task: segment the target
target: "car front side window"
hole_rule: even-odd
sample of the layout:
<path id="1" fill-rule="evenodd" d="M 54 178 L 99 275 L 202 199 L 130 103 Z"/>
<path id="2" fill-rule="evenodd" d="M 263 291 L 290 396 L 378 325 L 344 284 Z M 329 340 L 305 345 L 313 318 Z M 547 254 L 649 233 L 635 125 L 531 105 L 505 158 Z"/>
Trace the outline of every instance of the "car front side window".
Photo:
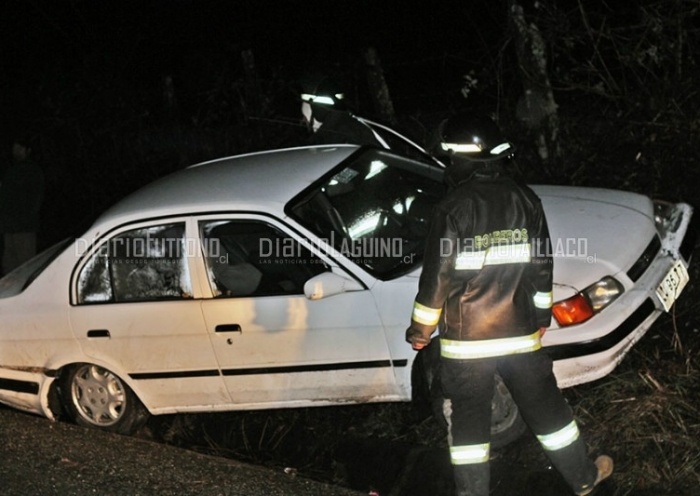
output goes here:
<path id="1" fill-rule="evenodd" d="M 326 264 L 295 240 L 273 226 L 259 221 L 243 220 L 218 220 L 199 223 L 207 272 L 214 296 L 225 297 L 267 296 L 297 294 L 303 294 L 304 283 L 313 276 L 328 270 Z"/>
<path id="2" fill-rule="evenodd" d="M 136 229 L 122 233 L 103 243 L 81 270 L 78 289 L 78 303 L 127 302 L 192 298 L 192 285 L 187 262 L 187 248 L 185 240 L 185 223 L 173 223 L 164 225 Z"/>

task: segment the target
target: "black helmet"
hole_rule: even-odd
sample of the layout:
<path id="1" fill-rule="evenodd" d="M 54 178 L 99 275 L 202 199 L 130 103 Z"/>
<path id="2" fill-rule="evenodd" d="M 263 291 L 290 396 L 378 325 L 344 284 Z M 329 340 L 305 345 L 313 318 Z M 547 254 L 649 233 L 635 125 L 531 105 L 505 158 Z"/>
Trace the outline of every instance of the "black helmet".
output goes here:
<path id="1" fill-rule="evenodd" d="M 446 119 L 438 127 L 438 140 L 436 153 L 439 155 L 475 161 L 486 162 L 508 158 L 514 154 L 514 146 L 504 138 L 500 130 L 494 121 L 488 117 L 471 113 L 460 113 Z"/>

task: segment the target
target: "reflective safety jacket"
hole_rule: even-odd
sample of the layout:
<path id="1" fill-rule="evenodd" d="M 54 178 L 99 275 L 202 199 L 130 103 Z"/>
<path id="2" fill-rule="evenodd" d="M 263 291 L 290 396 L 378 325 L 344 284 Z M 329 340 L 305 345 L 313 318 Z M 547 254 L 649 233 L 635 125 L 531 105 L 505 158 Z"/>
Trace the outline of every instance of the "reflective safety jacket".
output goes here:
<path id="1" fill-rule="evenodd" d="M 458 183 L 436 207 L 427 239 L 422 272 L 413 311 L 411 327 L 428 339 L 440 324 L 441 353 L 444 357 L 460 359 L 480 358 L 532 351 L 540 347 L 539 328 L 550 326 L 552 299 L 552 268 L 551 245 L 547 224 L 540 200 L 530 188 L 508 177 L 486 177 L 480 176 Z"/>

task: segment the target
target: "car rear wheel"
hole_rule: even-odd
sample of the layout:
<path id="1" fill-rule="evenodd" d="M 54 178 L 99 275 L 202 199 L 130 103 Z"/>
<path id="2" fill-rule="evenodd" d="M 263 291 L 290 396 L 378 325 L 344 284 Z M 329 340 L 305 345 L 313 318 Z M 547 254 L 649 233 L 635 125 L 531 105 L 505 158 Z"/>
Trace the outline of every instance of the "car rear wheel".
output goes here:
<path id="1" fill-rule="evenodd" d="M 62 374 L 60 385 L 61 399 L 65 410 L 75 423 L 82 426 L 123 434 L 131 434 L 144 424 L 148 417 L 148 413 L 143 405 L 133 392 L 117 375 L 106 369 L 93 364 L 84 363 L 71 367 Z"/>

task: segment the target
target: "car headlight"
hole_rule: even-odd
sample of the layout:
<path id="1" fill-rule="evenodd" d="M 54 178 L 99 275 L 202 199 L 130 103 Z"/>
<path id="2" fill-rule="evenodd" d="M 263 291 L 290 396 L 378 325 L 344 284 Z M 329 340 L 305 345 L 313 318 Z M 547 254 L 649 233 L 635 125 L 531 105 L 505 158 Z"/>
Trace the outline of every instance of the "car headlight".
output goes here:
<path id="1" fill-rule="evenodd" d="M 675 204 L 659 200 L 654 200 L 654 219 L 656 228 L 662 238 L 666 237 L 667 233 L 676 231 L 682 218 L 680 211 Z"/>
<path id="2" fill-rule="evenodd" d="M 563 327 L 581 323 L 587 320 L 613 302 L 623 293 L 624 289 L 620 283 L 613 278 L 608 276 L 598 281 L 572 297 L 554 304 L 552 310 L 554 316 L 560 326 Z"/>

